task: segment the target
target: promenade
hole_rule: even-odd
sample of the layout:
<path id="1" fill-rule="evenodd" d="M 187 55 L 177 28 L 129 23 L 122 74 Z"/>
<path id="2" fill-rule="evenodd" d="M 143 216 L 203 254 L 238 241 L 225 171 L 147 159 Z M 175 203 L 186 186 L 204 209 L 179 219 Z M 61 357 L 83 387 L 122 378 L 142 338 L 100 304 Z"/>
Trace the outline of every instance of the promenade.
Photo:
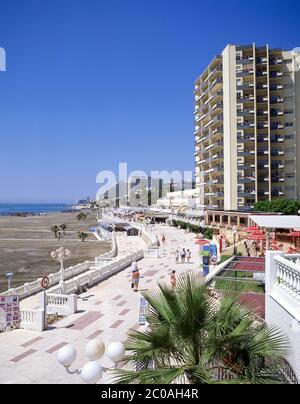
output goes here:
<path id="1" fill-rule="evenodd" d="M 128 332 L 132 329 L 136 330 L 145 328 L 138 325 L 138 304 L 142 291 L 156 287 L 158 282 L 169 282 L 171 271 L 176 268 L 177 275 L 188 270 L 200 269 L 199 247 L 194 244 L 195 235 L 171 227 L 157 225 L 153 231 L 160 239 L 164 233 L 166 237 L 165 254 L 160 258 L 145 258 L 139 262 L 139 266 L 142 278 L 140 282 L 140 292 L 134 294 L 130 286 L 131 272 L 129 268 L 90 289 L 79 297 L 77 313 L 58 322 L 42 333 L 24 330 L 18 330 L 7 333 L 0 334 L 0 384 L 78 384 L 82 383 L 79 375 L 69 375 L 57 361 L 57 351 L 66 344 L 73 344 L 77 350 L 77 359 L 71 369 L 80 368 L 88 361 L 84 353 L 86 343 L 95 338 L 99 338 L 106 344 L 117 341 L 125 343 L 128 337 Z M 138 237 L 122 237 L 118 238 L 119 255 L 123 256 L 142 248 L 146 248 L 146 244 Z M 175 265 L 175 250 L 182 247 L 189 248 L 192 253 L 192 263 Z M 37 297 L 33 296 L 21 302 L 21 308 L 37 308 L 38 304 Z M 112 362 L 104 355 L 101 364 L 105 367 L 112 367 Z M 109 383 L 111 374 L 107 373 L 100 383 Z"/>

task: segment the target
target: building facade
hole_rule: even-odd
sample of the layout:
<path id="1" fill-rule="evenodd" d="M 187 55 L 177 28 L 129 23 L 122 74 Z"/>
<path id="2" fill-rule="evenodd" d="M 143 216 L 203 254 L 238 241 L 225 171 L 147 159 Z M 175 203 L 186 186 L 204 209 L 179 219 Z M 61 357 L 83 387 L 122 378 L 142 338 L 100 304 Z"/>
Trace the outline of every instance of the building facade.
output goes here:
<path id="1" fill-rule="evenodd" d="M 255 203 L 261 200 L 272 200 L 276 198 L 300 199 L 300 48 L 290 51 L 269 48 L 269 46 L 258 47 L 254 44 L 247 46 L 228 45 L 221 55 L 215 57 L 208 67 L 198 79 L 195 84 L 195 143 L 197 206 L 209 209 L 247 211 L 252 210 Z"/>

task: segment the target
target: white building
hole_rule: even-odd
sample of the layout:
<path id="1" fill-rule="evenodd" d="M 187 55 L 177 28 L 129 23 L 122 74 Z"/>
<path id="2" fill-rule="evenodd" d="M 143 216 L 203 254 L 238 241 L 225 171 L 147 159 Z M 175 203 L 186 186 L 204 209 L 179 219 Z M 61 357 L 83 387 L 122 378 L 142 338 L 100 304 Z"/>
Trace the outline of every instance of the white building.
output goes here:
<path id="1" fill-rule="evenodd" d="M 221 55 L 216 56 L 195 83 L 195 161 L 196 165 L 197 199 L 198 206 L 213 210 L 252 210 L 255 203 L 261 200 L 272 200 L 277 198 L 300 199 L 300 160 L 299 156 L 300 132 L 300 52 L 299 48 L 289 51 L 269 48 L 268 45 L 260 47 L 253 44 L 244 46 L 228 45 Z"/>
<path id="2" fill-rule="evenodd" d="M 188 190 L 173 192 L 169 192 L 166 197 L 162 198 L 157 201 L 157 205 L 160 207 L 172 210 L 174 209 L 177 210 L 185 208 L 194 209 L 196 206 L 196 190 L 194 189 L 188 189 Z"/>

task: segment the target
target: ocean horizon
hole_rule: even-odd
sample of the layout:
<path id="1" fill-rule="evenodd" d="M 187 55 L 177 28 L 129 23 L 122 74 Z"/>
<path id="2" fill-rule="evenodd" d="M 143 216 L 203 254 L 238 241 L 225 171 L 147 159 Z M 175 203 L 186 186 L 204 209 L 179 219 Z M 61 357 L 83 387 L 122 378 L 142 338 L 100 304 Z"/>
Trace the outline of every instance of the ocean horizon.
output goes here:
<path id="1" fill-rule="evenodd" d="M 61 212 L 69 209 L 73 206 L 71 204 L 55 203 L 0 203 L 0 215 L 12 214 L 23 213 L 27 213 L 38 214 L 56 212 Z"/>

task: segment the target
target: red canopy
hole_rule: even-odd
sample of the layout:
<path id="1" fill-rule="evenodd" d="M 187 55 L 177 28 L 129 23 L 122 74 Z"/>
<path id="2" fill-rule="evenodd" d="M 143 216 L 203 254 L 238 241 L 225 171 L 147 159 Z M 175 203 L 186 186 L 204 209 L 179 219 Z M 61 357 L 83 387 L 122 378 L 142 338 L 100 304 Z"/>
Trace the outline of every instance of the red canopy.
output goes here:
<path id="1" fill-rule="evenodd" d="M 300 231 L 291 231 L 290 236 L 293 237 L 300 237 Z"/>
<path id="2" fill-rule="evenodd" d="M 256 234 L 258 235 L 253 234 L 251 236 L 250 234 L 247 238 L 247 240 L 258 241 L 262 241 L 266 240 L 266 236 L 263 234 Z"/>
<path id="3" fill-rule="evenodd" d="M 253 226 L 245 228 L 245 231 L 248 232 L 252 232 L 260 229 L 256 226 Z"/>

